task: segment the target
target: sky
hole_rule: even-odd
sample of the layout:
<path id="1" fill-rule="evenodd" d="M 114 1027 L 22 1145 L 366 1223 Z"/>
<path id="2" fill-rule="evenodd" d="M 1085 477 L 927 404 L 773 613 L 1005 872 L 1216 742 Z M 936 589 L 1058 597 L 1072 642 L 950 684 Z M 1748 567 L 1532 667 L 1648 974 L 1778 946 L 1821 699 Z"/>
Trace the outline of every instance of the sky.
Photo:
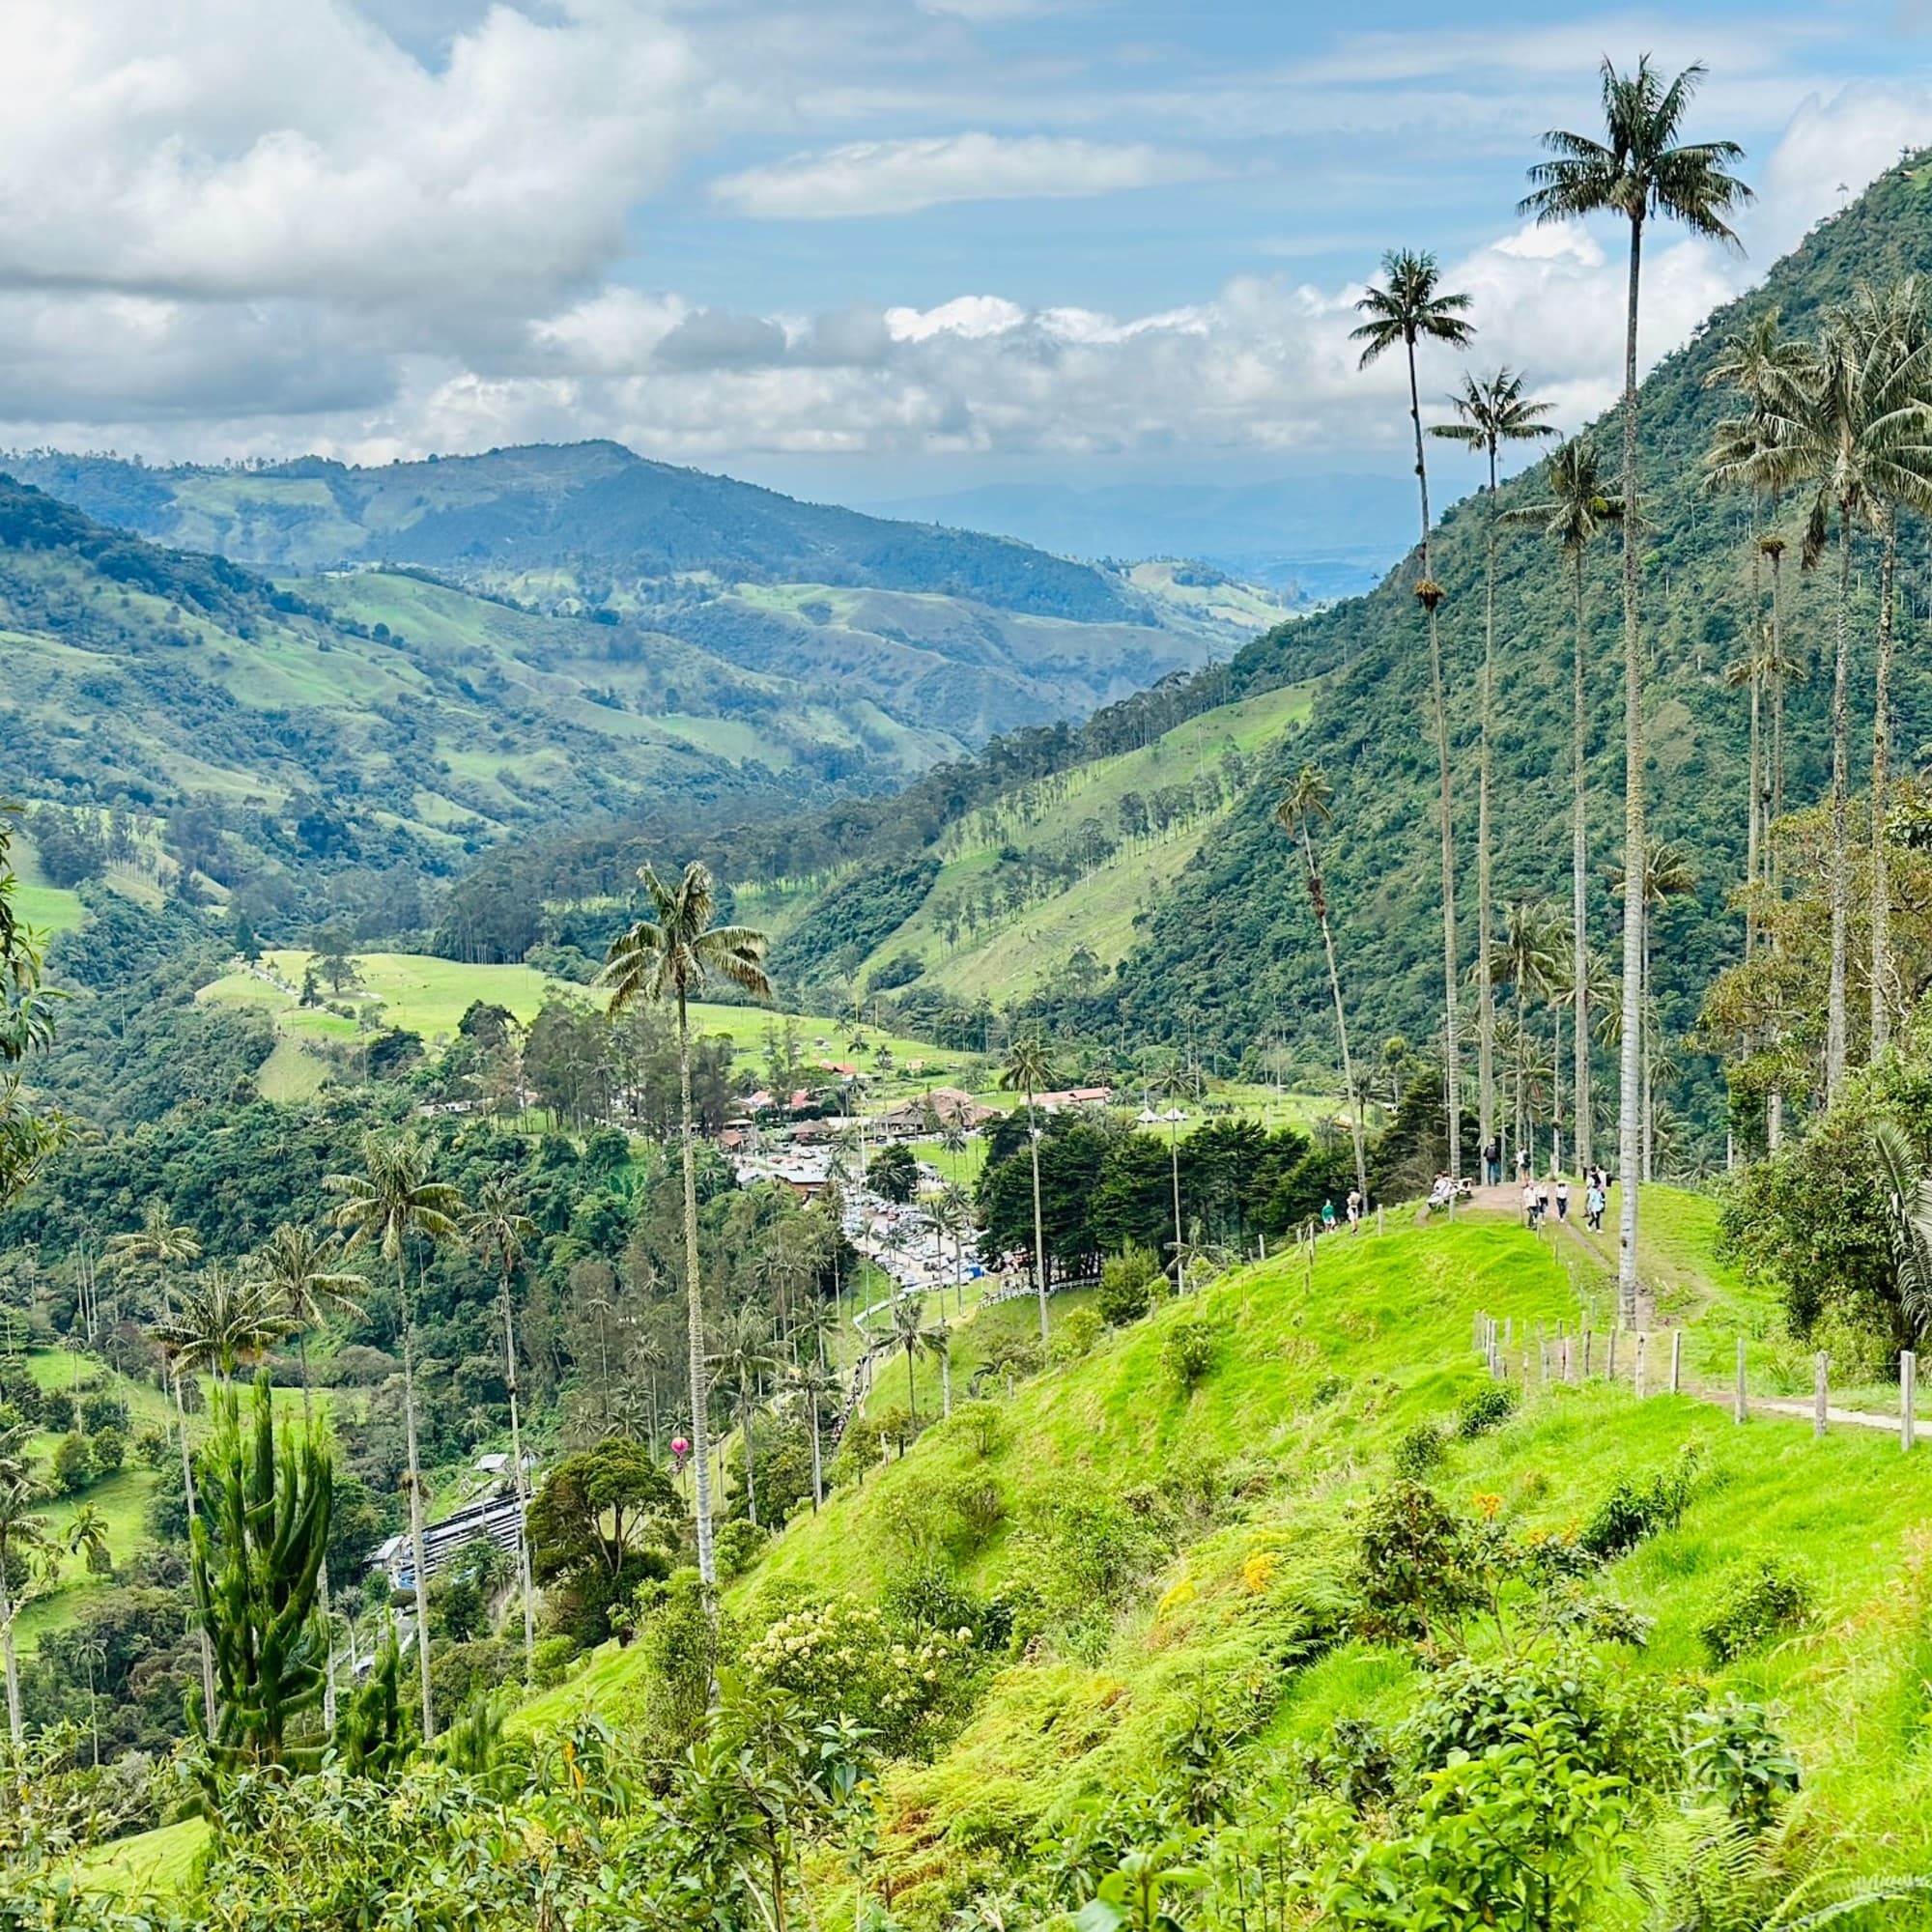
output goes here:
<path id="1" fill-rule="evenodd" d="M 1932 143 L 1932 0 L 1699 0 L 1653 11 L 1231 0 L 9 0 L 0 13 L 0 442 L 199 459 L 322 452 L 362 462 L 588 436 L 821 497 L 874 498 L 1006 481 L 1198 481 L 1400 468 L 1406 425 L 1400 366 L 1355 369 L 1353 303 L 1388 246 L 1429 248 L 1474 301 L 1472 353 L 1429 360 L 1424 389 L 1438 400 L 1463 372 L 1514 366 L 1573 428 L 1612 399 L 1622 352 L 1623 240 L 1609 225 L 1535 230 L 1514 212 L 1545 128 L 1595 127 L 1599 59 L 1709 66 L 1688 132 L 1741 140 L 1757 200 L 1741 224 L 1742 255 L 1666 234 L 1647 252 L 1644 356 L 1654 360 L 1909 145 Z"/>

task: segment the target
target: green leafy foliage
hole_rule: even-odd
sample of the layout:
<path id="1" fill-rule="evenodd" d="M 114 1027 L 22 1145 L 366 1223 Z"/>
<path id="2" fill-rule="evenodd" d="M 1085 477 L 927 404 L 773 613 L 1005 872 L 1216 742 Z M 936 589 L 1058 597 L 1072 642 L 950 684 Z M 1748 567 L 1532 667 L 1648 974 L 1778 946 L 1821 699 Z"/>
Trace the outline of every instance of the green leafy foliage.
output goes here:
<path id="1" fill-rule="evenodd" d="M 1805 1625 L 1813 1611 L 1813 1592 L 1804 1577 L 1788 1565 L 1766 1558 L 1741 1571 L 1722 1591 L 1698 1632 L 1714 1663 L 1723 1664 L 1761 1649 L 1776 1639 Z"/>

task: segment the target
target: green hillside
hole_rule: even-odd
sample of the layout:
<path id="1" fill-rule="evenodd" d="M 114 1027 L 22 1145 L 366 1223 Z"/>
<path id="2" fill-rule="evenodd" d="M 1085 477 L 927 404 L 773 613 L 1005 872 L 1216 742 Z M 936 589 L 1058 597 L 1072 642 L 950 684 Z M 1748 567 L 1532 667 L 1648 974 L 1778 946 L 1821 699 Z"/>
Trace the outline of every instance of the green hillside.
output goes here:
<path id="1" fill-rule="evenodd" d="M 825 922 L 836 948 L 829 952 L 794 939 L 780 957 L 801 959 L 806 976 L 846 976 L 854 987 L 906 984 L 915 962 L 919 983 L 965 1002 L 1009 1003 L 1064 979 L 1077 952 L 1084 974 L 1105 973 L 1126 956 L 1154 903 L 1204 844 L 1215 838 L 1249 770 L 1310 715 L 1310 690 L 1284 687 L 1206 711 L 1142 746 L 1018 784 L 951 822 L 921 857 L 935 868 L 914 909 L 856 958 L 841 918 Z M 763 919 L 783 935 L 805 916 L 799 905 L 740 889 L 747 915 Z"/>
<path id="2" fill-rule="evenodd" d="M 1660 917 L 1659 987 L 1668 1036 L 1688 1034 L 1711 978 L 1740 945 L 1739 923 L 1723 904 L 1744 870 L 1747 696 L 1725 681 L 1748 636 L 1749 504 L 1709 493 L 1699 469 L 1715 421 L 1735 411 L 1732 397 L 1705 386 L 1724 339 L 1769 308 L 1801 336 L 1860 279 L 1932 268 L 1932 176 L 1919 157 L 1894 169 L 1770 270 L 1759 289 L 1716 314 L 1643 384 L 1644 620 L 1652 657 L 1647 721 L 1651 830 L 1689 852 L 1698 887 Z M 1293 753 L 1321 763 L 1337 789 L 1326 865 L 1350 994 L 1384 1029 L 1430 1037 L 1440 985 L 1437 857 L 1423 626 L 1406 561 L 1372 596 L 1349 600 L 1256 641 L 1229 668 L 1234 689 L 1260 690 L 1327 671 L 1308 732 Z M 1223 829 L 1159 901 L 1117 981 L 1084 1009 L 1094 1023 L 1170 1033 L 1184 1007 L 1229 1044 L 1279 1024 L 1314 1042 L 1330 1027 L 1317 934 L 1298 896 L 1263 888 L 1280 864 L 1280 837 L 1268 819 L 1279 771 L 1246 792 Z M 1568 898 L 1569 602 L 1556 552 L 1534 528 L 1508 527 L 1499 539 L 1495 845 L 1497 901 L 1527 892 Z M 1441 520 L 1432 564 L 1449 593 L 1441 617 L 1458 779 L 1458 838 L 1464 931 L 1473 929 L 1477 673 L 1482 643 L 1483 504 L 1471 497 Z M 1607 874 L 1620 856 L 1622 752 L 1617 540 L 1611 534 L 1590 555 L 1592 862 L 1594 942 L 1608 952 L 1616 929 Z M 1829 780 L 1829 664 L 1833 586 L 1797 569 L 1800 505 L 1788 498 L 1777 526 L 1792 542 L 1784 569 L 1786 641 L 1810 673 L 1790 687 L 1786 799 L 1795 808 L 1819 799 Z M 1858 551 L 1851 694 L 1854 776 L 1869 756 L 1878 544 L 1866 538 Z M 1918 657 L 1894 679 L 1894 756 L 1918 773 L 1932 754 L 1932 683 Z M 1932 589 L 1923 544 L 1905 543 L 1899 566 L 1900 610 L 1921 609 Z M 1441 442 L 1429 451 L 1434 475 L 1452 488 L 1465 480 L 1466 456 Z M 1544 479 L 1535 469 L 1503 487 L 1504 510 L 1542 499 Z M 1426 363 L 1424 386 L 1445 388 L 1457 371 L 1446 358 Z M 1614 475 L 1616 421 L 1593 429 Z M 1488 367 L 1479 336 L 1470 366 Z"/>
<path id="3" fill-rule="evenodd" d="M 257 569 L 311 575 L 378 563 L 408 563 L 556 615 L 619 617 L 752 674 L 806 682 L 822 704 L 875 705 L 902 727 L 934 734 L 953 749 L 1016 726 L 1086 712 L 1244 641 L 1281 611 L 1271 595 L 1230 582 L 1211 592 L 1170 566 L 1127 573 L 1064 559 L 1004 538 L 877 519 L 639 458 L 613 442 L 534 446 L 365 469 L 312 458 L 262 469 L 146 468 L 110 459 L 30 453 L 12 459 L 16 473 L 103 520 L 171 544 L 211 551 Z M 868 750 L 895 762 L 891 726 Z M 797 734 L 812 734 L 810 702 L 798 705 Z M 665 676 L 681 687 L 691 667 L 671 662 Z"/>
<path id="4" fill-rule="evenodd" d="M 0 479 L 0 626 L 9 670 L 0 697 L 0 793 L 164 819 L 175 857 L 222 886 L 311 867 L 447 872 L 508 831 L 620 810 L 692 815 L 728 798 L 767 808 L 814 799 L 855 768 L 874 786 L 884 772 L 921 768 L 955 741 L 896 726 L 869 703 L 823 699 L 783 677 L 739 671 L 686 644 L 636 626 L 538 617 L 388 572 L 281 589 L 226 562 L 128 539 L 32 489 Z"/>

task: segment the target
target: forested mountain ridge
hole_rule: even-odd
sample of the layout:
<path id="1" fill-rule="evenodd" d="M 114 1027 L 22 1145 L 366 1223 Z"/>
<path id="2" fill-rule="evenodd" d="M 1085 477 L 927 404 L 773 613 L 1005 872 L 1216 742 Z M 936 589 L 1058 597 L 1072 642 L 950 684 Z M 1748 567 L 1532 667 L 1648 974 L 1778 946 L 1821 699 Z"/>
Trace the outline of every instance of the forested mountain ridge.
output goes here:
<path id="1" fill-rule="evenodd" d="M 175 551 L 114 531 L 34 488 L 0 477 L 0 793 L 33 801 L 151 816 L 181 865 L 228 889 L 281 880 L 313 869 L 445 874 L 513 828 L 580 820 L 615 810 L 679 819 L 721 807 L 781 812 L 924 766 L 955 741 L 904 728 L 866 700 L 827 696 L 780 674 L 745 670 L 640 625 L 543 617 L 404 574 L 373 571 L 316 586 L 281 587 L 224 559 Z"/>
<path id="2" fill-rule="evenodd" d="M 34 452 L 9 459 L 17 474 L 102 519 L 161 541 L 213 552 L 261 570 L 309 575 L 382 561 L 415 566 L 545 613 L 634 621 L 752 671 L 810 679 L 830 692 L 876 704 L 903 723 L 969 746 L 996 731 L 1075 716 L 1246 641 L 1267 596 L 1232 592 L 1225 610 L 1190 591 L 1057 556 L 1015 541 L 804 502 L 732 479 L 648 461 L 612 442 L 531 446 L 363 469 L 314 457 L 267 468 L 146 467 L 113 458 Z"/>
<path id="3" fill-rule="evenodd" d="M 1440 998 L 1439 887 L 1425 640 L 1412 554 L 1376 590 L 1258 639 L 1227 669 L 1233 696 L 1325 675 L 1307 732 L 1246 788 L 1218 834 L 1152 907 L 1142 940 L 1103 990 L 1058 1008 L 1066 1019 L 1171 1036 L 1191 1009 L 1201 1028 L 1232 1048 L 1280 1025 L 1313 1048 L 1333 1035 L 1319 937 L 1271 812 L 1290 764 L 1319 763 L 1336 787 L 1324 856 L 1348 999 L 1372 1033 L 1434 1038 Z M 1741 945 L 1741 922 L 1724 904 L 1745 870 L 1748 696 L 1725 679 L 1749 636 L 1751 528 L 1748 499 L 1709 491 L 1702 465 L 1715 422 L 1739 411 L 1736 395 L 1707 385 L 1724 340 L 1769 308 L 1800 338 L 1860 282 L 1932 268 L 1932 168 L 1922 155 L 1890 171 L 1656 367 L 1642 387 L 1644 635 L 1652 668 L 1646 697 L 1651 834 L 1684 847 L 1698 877 L 1695 892 L 1658 914 L 1660 982 L 1665 1031 L 1680 1042 L 1694 1023 L 1705 986 Z M 1513 895 L 1535 895 L 1567 905 L 1571 609 L 1563 558 L 1536 526 L 1505 525 L 1498 535 L 1495 834 L 1497 921 Z M 1465 962 L 1473 960 L 1477 703 L 1483 630 L 1484 501 L 1474 497 L 1443 516 L 1434 537 L 1433 572 L 1449 593 L 1441 613 L 1456 768 L 1457 835 Z M 1618 926 L 1608 874 L 1621 860 L 1622 713 L 1618 542 L 1613 530 L 1593 546 L 1588 562 L 1592 941 L 1607 957 Z M 1788 688 L 1787 809 L 1814 804 L 1827 787 L 1833 586 L 1797 568 L 1803 506 L 1787 498 L 1775 526 L 1791 543 L 1782 567 L 1786 645 L 1810 673 Z M 1895 758 L 1911 773 L 1932 759 L 1932 682 L 1920 642 L 1932 588 L 1922 526 L 1908 518 L 1899 562 L 1900 656 L 1893 683 Z M 1878 542 L 1864 537 L 1857 553 L 1851 679 L 1853 788 L 1869 763 Z M 1424 357 L 1426 392 L 1488 367 L 1480 333 L 1467 358 Z M 1541 466 L 1503 485 L 1503 512 L 1543 501 L 1548 487 Z M 1430 444 L 1431 480 L 1454 489 L 1470 463 L 1452 443 Z M 1618 421 L 1614 413 L 1590 429 L 1614 478 Z"/>

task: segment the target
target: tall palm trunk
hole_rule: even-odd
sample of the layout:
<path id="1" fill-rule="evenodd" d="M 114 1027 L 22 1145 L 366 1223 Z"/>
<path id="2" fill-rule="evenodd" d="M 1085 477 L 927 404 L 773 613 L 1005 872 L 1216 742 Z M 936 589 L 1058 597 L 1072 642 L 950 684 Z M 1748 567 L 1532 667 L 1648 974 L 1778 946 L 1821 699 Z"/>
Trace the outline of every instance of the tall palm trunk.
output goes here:
<path id="1" fill-rule="evenodd" d="M 695 1474 L 695 1506 L 699 1576 L 708 1600 L 716 1585 L 716 1565 L 711 1514 L 710 1465 L 707 1458 L 706 1393 L 696 1184 L 695 1128 L 690 1064 L 688 1017 L 685 992 L 680 984 L 677 1003 L 681 1108 L 682 1172 L 692 1426 L 692 1464 Z"/>
<path id="2" fill-rule="evenodd" d="M 510 1273 L 506 1266 L 503 1277 L 502 1292 L 506 1381 L 511 1424 L 515 1493 L 520 1506 L 519 1544 L 519 1579 L 523 1613 L 526 1682 L 533 1678 L 534 1623 L 532 1572 L 528 1543 L 527 1516 L 528 1506 L 527 1481 L 521 1442 L 519 1387 L 511 1298 Z M 656 1441 L 655 1386 L 653 1381 L 651 1430 L 654 1459 Z"/>
<path id="3" fill-rule="evenodd" d="M 177 1431 L 182 1460 L 185 1508 L 190 1530 L 196 1516 L 196 1504 L 191 1457 L 188 1445 L 185 1410 L 179 1372 L 171 1368 L 170 1377 L 177 1419 Z M 214 1679 L 212 1645 L 206 1630 L 197 1619 L 204 1699 L 204 1722 L 209 1736 L 213 1737 L 215 1719 Z"/>
<path id="4" fill-rule="evenodd" d="M 7 1584 L 5 1572 L 7 1552 L 4 1542 L 0 1540 L 0 1658 L 4 1658 L 4 1670 L 10 1738 L 16 1754 L 24 1740 L 24 1733 L 14 1630 L 14 1610 Z"/>
<path id="5" fill-rule="evenodd" d="M 1345 1088 L 1350 1107 L 1357 1190 L 1365 1207 L 1369 1196 L 1366 1179 L 1364 1116 L 1361 1096 L 1353 1072 L 1336 953 L 1328 914 L 1323 882 L 1316 861 L 1306 814 L 1301 819 L 1301 836 L 1308 879 L 1323 945 L 1335 1014 Z"/>
<path id="6" fill-rule="evenodd" d="M 1437 615 L 1437 597 L 1431 572 L 1431 526 L 1425 452 L 1420 416 L 1414 340 L 1408 340 L 1406 348 L 1421 519 L 1421 553 L 1428 632 L 1433 716 L 1438 763 L 1445 1001 L 1444 1027 L 1444 1089 L 1448 1150 L 1448 1171 L 1452 1179 L 1460 1179 L 1461 1117 L 1453 810 L 1449 741 Z"/>
<path id="7" fill-rule="evenodd" d="M 325 1734 L 333 1736 L 336 1718 L 335 1667 L 335 1640 L 331 1614 L 328 1571 L 326 1551 L 318 1572 L 318 1598 L 326 1635 L 327 1655 L 324 1684 L 323 1719 Z M 312 1435 L 313 1425 L 311 1381 L 306 1348 L 306 1330 L 298 1327 L 297 1334 L 301 1388 L 304 1430 Z"/>
<path id="8" fill-rule="evenodd" d="M 1494 1121 L 1494 1048 L 1495 1015 L 1493 983 L 1488 968 L 1492 933 L 1491 810 L 1492 688 L 1495 611 L 1497 489 L 1497 448 L 1492 440 L 1489 449 L 1489 494 L 1486 549 L 1484 654 L 1481 677 L 1478 819 L 1477 827 L 1479 1008 L 1479 1147 L 1488 1146 Z"/>
<path id="9" fill-rule="evenodd" d="M 1762 554 L 1760 549 L 1761 500 L 1754 491 L 1751 499 L 1751 561 L 1750 570 L 1751 618 L 1748 630 L 1748 668 L 1749 730 L 1745 938 L 1747 962 L 1753 956 L 1758 914 L 1754 899 L 1760 877 L 1764 786 L 1763 782 L 1762 706 L 1764 677 L 1763 654 L 1759 647 L 1762 635 Z"/>
<path id="10" fill-rule="evenodd" d="M 1572 764 L 1573 768 L 1573 908 L 1574 1086 L 1577 1120 L 1575 1146 L 1577 1162 L 1587 1171 L 1594 1157 L 1588 1006 L 1586 757 L 1588 719 L 1587 708 L 1585 611 L 1583 555 L 1579 547 L 1574 558 L 1573 722 Z"/>
<path id="11" fill-rule="evenodd" d="M 426 1743 L 436 1736 L 430 1666 L 430 1637 L 423 1533 L 423 1496 L 416 1420 L 413 1317 L 406 1287 L 406 1261 L 399 1243 L 398 1258 L 399 1302 L 402 1310 L 406 1443 L 410 1495 L 410 1523 L 423 1736 Z"/>
<path id="12" fill-rule="evenodd" d="M 758 1524 L 753 1435 L 753 1414 L 750 1405 L 741 1403 L 739 1406 L 739 1420 L 742 1453 L 745 1468 L 747 1503 L 749 1521 L 755 1528 Z"/>
<path id="13" fill-rule="evenodd" d="M 1781 892 L 1781 869 L 1776 843 L 1770 831 L 1783 815 L 1785 661 L 1782 646 L 1781 543 L 1770 552 L 1772 582 L 1771 591 L 1773 676 L 1770 771 L 1768 781 L 1769 804 L 1765 856 L 1766 881 L 1774 897 Z M 1782 1087 L 1774 1085 L 1767 1098 L 1767 1150 L 1776 1152 L 1782 1143 L 1783 1100 Z M 1775 923 L 1770 936 L 1774 953 L 1782 948 Z"/>
<path id="14" fill-rule="evenodd" d="M 1039 1142 L 1035 1121 L 1034 1094 L 1030 1084 L 1027 1091 L 1034 1219 L 1036 1239 L 1034 1259 L 1041 1343 L 1043 1350 L 1049 1343 L 1046 1270 L 1039 1168 Z M 1177 1271 L 1180 1263 L 1177 1254 Z"/>
<path id="15" fill-rule="evenodd" d="M 820 1432 L 819 1393 L 815 1387 L 810 1393 L 811 1464 L 813 1511 L 823 1506 L 822 1457 Z"/>
<path id="16" fill-rule="evenodd" d="M 1842 1094 L 1847 1057 L 1847 964 L 1850 893 L 1847 810 L 1849 742 L 1848 698 L 1849 614 L 1853 548 L 1850 505 L 1839 501 L 1840 561 L 1834 639 L 1835 656 L 1832 708 L 1833 743 L 1830 971 L 1826 1054 L 1826 1106 L 1834 1104 Z"/>
<path id="17" fill-rule="evenodd" d="M 1643 669 L 1639 616 L 1639 571 L 1637 330 L 1639 308 L 1642 214 L 1632 215 L 1628 280 L 1623 438 L 1622 584 L 1624 607 L 1625 743 L 1625 894 L 1623 946 L 1621 1076 L 1619 1102 L 1619 1174 L 1620 1181 L 1618 1315 L 1625 1326 L 1634 1325 L 1637 1313 L 1637 1243 L 1641 1118 L 1640 1107 L 1645 848 L 1644 753 L 1642 712 Z"/>
<path id="18" fill-rule="evenodd" d="M 1872 775 L 1870 798 L 1872 842 L 1870 1003 L 1870 1058 L 1876 1063 L 1889 1043 L 1890 1021 L 1889 992 L 1892 971 L 1889 935 L 1889 888 L 1886 832 L 1889 789 L 1889 689 L 1893 644 L 1893 610 L 1898 523 L 1896 506 L 1888 505 L 1885 513 L 1876 672 Z"/>

